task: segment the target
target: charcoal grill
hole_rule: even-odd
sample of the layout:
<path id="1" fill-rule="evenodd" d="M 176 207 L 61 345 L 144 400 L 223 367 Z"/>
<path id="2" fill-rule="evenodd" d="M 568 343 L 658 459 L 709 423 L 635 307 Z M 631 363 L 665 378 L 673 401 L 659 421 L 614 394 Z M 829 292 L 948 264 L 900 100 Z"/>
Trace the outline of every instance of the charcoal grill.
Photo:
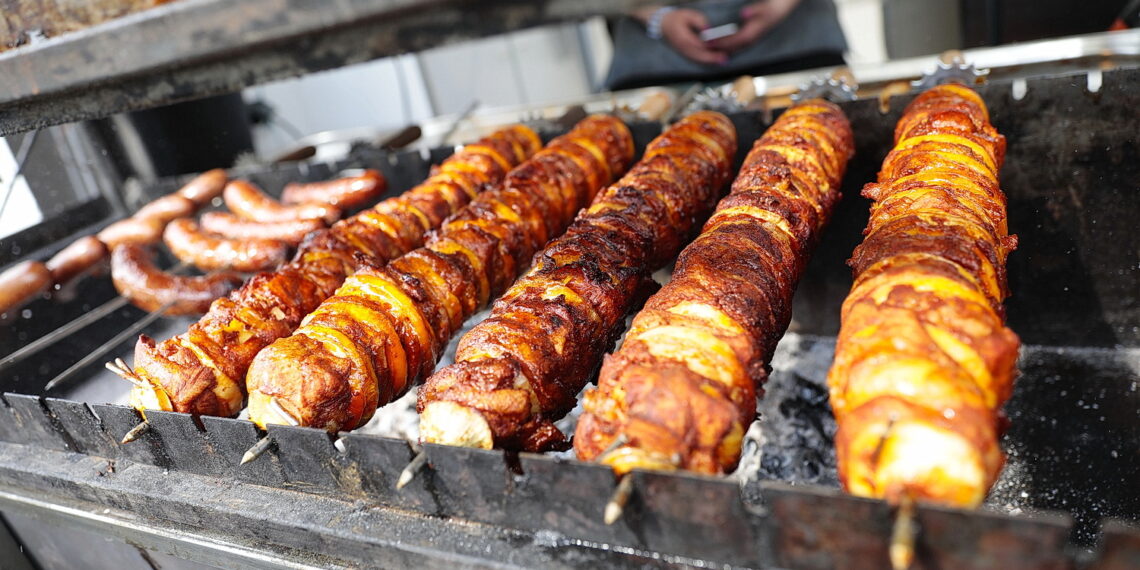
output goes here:
<path id="1" fill-rule="evenodd" d="M 0 511 L 23 544 L 33 547 L 42 563 L 85 556 L 142 567 L 187 567 L 183 559 L 225 567 L 256 568 L 410 566 L 633 567 L 667 565 L 706 567 L 883 568 L 894 515 L 886 503 L 847 496 L 837 489 L 831 420 L 823 381 L 838 329 L 838 309 L 851 284 L 844 261 L 861 238 L 869 204 L 857 192 L 877 171 L 890 146 L 893 126 L 912 96 L 894 97 L 886 113 L 873 98 L 842 103 L 855 133 L 857 152 L 845 177 L 842 201 L 797 291 L 791 332 L 782 341 L 761 408 L 761 436 L 734 478 L 713 478 L 680 473 L 633 472 L 633 492 L 621 521 L 608 527 L 601 514 L 616 481 L 608 468 L 556 455 L 519 454 L 426 445 L 427 467 L 402 491 L 393 489 L 396 477 L 417 451 L 404 440 L 365 434 L 329 435 L 320 430 L 271 425 L 274 446 L 259 460 L 239 467 L 240 456 L 263 435 L 247 420 L 148 412 L 151 429 L 132 445 L 117 443 L 141 419 L 133 409 L 118 404 L 129 386 L 100 368 L 107 359 L 130 356 L 134 332 L 46 392 L 43 385 L 147 316 L 131 306 L 116 307 L 70 336 L 0 371 Z M 982 510 L 970 512 L 919 505 L 917 563 L 922 568 L 1140 568 L 1140 238 L 1133 221 L 1140 213 L 1140 69 L 1104 71 L 1094 93 L 1084 72 L 981 86 L 995 125 L 1010 141 L 1001 183 L 1009 198 L 1010 228 L 1020 236 L 1020 249 L 1010 257 L 1009 325 L 1022 337 L 1021 377 L 1006 411 L 1012 423 L 1002 442 L 1010 462 Z M 239 173 L 273 191 L 289 180 L 317 180 L 350 168 L 380 168 L 396 193 L 415 185 L 448 151 L 389 153 L 364 148 L 342 162 L 244 171 Z M 7 355 L 108 304 L 116 297 L 107 277 L 84 280 L 81 295 L 66 301 L 38 299 L 0 328 L 0 355 Z M 772 121 L 764 112 L 734 114 L 742 155 Z M 190 320 L 159 318 L 139 330 L 160 338 L 184 330 Z M 660 124 L 633 124 L 639 149 L 660 131 Z M 64 238 L 34 252 L 5 258 L 44 258 L 70 241 Z M 184 180 L 170 178 L 144 188 L 151 197 L 170 191 Z M 0 553 L 20 562 L 0 526 Z M 75 233 L 87 234 L 113 221 L 105 218 Z"/>

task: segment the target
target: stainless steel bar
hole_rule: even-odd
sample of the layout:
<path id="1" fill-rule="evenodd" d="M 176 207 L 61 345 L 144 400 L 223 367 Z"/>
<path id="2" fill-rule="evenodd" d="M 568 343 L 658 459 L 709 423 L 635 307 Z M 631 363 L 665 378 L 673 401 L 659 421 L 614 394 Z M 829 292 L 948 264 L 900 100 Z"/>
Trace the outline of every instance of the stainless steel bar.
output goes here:
<path id="1" fill-rule="evenodd" d="M 41 337 L 6 356 L 0 360 L 0 372 L 12 365 L 23 360 L 29 356 L 33 355 L 110 314 L 126 305 L 129 301 L 125 297 L 117 296 L 68 323 Z"/>
<path id="2" fill-rule="evenodd" d="M 0 372 L 32 355 L 52 345 L 99 320 L 128 304 L 129 300 L 120 295 L 110 300 L 53 331 L 0 359 Z M 188 267 L 187 262 L 181 262 L 171 268 L 171 272 L 177 273 Z"/>
<path id="3" fill-rule="evenodd" d="M 0 53 L 0 76 L 11 79 L 0 84 L 0 134 L 19 131 L 239 90 L 243 87 L 340 66 L 547 23 L 582 19 L 596 15 L 618 15 L 636 6 L 636 0 L 544 0 L 540 2 L 433 0 L 347 0 L 339 2 L 298 3 L 287 0 L 205 0 L 171 3 L 46 41 Z M 163 50 L 148 49 L 161 42 Z"/>
<path id="4" fill-rule="evenodd" d="M 132 336 L 137 334 L 152 322 L 163 316 L 166 310 L 173 305 L 173 301 L 165 304 L 157 310 L 150 313 L 136 323 L 124 330 L 89 354 L 62 372 L 46 384 L 44 388 L 45 392 L 50 391 L 77 371 L 104 357 L 111 350 Z"/>

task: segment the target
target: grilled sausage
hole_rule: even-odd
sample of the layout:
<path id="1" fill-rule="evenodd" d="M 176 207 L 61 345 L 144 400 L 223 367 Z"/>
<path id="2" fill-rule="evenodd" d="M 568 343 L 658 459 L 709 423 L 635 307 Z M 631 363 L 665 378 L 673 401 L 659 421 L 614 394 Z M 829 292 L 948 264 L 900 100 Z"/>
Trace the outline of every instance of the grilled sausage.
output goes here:
<path id="1" fill-rule="evenodd" d="M 236 240 L 276 240 L 295 246 L 301 243 L 306 235 L 326 227 L 325 223 L 318 219 L 311 219 L 276 222 L 256 222 L 245 220 L 231 213 L 214 211 L 202 214 L 199 219 L 199 225 L 203 231 Z"/>
<path id="2" fill-rule="evenodd" d="M 273 341 L 291 333 L 306 315 L 333 293 L 362 258 L 376 265 L 421 245 L 427 231 L 437 227 L 483 189 L 498 183 L 511 167 L 532 154 L 542 145 L 537 135 L 527 127 L 517 126 L 501 130 L 464 148 L 443 162 L 423 184 L 314 234 L 305 240 L 294 259 L 275 271 L 256 275 L 239 290 L 214 302 L 207 314 L 185 332 L 161 342 L 141 337 L 136 347 L 134 370 L 148 387 L 137 386 L 132 391 L 132 402 L 139 410 L 160 409 L 200 414 L 230 416 L 243 407 L 245 374 L 256 353 Z"/>
<path id="3" fill-rule="evenodd" d="M 209 308 L 211 302 L 227 293 L 242 283 L 241 276 L 229 272 L 215 273 L 203 276 L 178 276 L 162 270 L 155 265 L 150 247 L 139 244 L 130 243 L 116 247 L 112 252 L 112 280 L 117 291 L 137 306 L 148 311 L 154 311 L 169 303 L 173 303 L 166 311 L 166 315 L 182 315 L 201 314 Z"/>
<path id="4" fill-rule="evenodd" d="M 226 206 L 235 214 L 247 220 L 262 222 L 277 222 L 307 219 L 319 219 L 331 224 L 340 217 L 340 210 L 328 204 L 318 203 L 308 203 L 289 206 L 283 205 L 265 194 L 249 182 L 237 180 L 228 183 L 222 193 Z"/>
<path id="5" fill-rule="evenodd" d="M 200 230 L 197 224 L 191 219 L 183 218 L 174 221 L 167 225 L 164 235 L 164 241 L 174 255 L 179 259 L 193 264 L 204 271 L 226 269 L 244 272 L 252 272 L 270 269 L 279 265 L 285 261 L 288 251 L 288 245 L 281 241 L 270 239 L 231 239 L 214 236 Z"/>
<path id="6" fill-rule="evenodd" d="M 43 262 L 28 260 L 17 264 L 0 274 L 0 314 L 4 314 L 19 308 L 39 295 L 49 290 L 53 281 L 51 272 Z"/>
<path id="7" fill-rule="evenodd" d="M 721 201 L 698 238 L 681 252 L 669 282 L 649 300 L 635 319 L 619 350 L 603 362 L 597 388 L 586 392 L 584 412 L 578 423 L 573 443 L 579 459 L 603 462 L 621 475 L 635 468 L 663 470 L 682 469 L 714 474 L 730 471 L 739 460 L 744 434 L 756 416 L 756 396 L 766 377 L 766 367 L 778 341 L 789 324 L 795 284 L 805 268 L 811 250 L 839 197 L 839 184 L 854 146 L 851 129 L 841 110 L 829 103 L 815 99 L 788 109 L 751 149 L 728 196 Z"/>
<path id="8" fill-rule="evenodd" d="M 84 236 L 76 240 L 58 252 L 45 263 L 52 275 L 53 281 L 57 286 L 61 286 L 91 269 L 108 256 L 108 250 L 104 243 L 94 236 Z"/>
<path id="9" fill-rule="evenodd" d="M 156 199 L 145 205 L 132 215 L 132 219 L 154 219 L 165 225 L 172 220 L 189 216 L 198 210 L 198 205 L 193 201 L 177 193 L 171 193 Z"/>
<path id="10" fill-rule="evenodd" d="M 730 175 L 736 148 L 736 132 L 729 120 L 719 113 L 699 112 L 673 125 L 647 147 L 644 158 L 622 179 L 602 193 L 563 236 L 546 247 L 529 273 L 517 281 L 495 305 L 491 315 L 460 339 L 455 363 L 435 373 L 419 392 L 421 438 L 427 442 L 476 447 L 539 451 L 563 447 L 566 438 L 553 423 L 575 406 L 576 395 L 590 378 L 624 326 L 625 315 L 647 296 L 651 271 L 672 259 L 711 208 Z"/>
<path id="11" fill-rule="evenodd" d="M 286 204 L 299 204 L 312 202 L 329 204 L 343 210 L 353 210 L 381 198 L 387 187 L 386 179 L 376 170 L 366 170 L 360 175 L 321 182 L 301 183 L 288 183 L 282 191 L 282 202 Z"/>
<path id="12" fill-rule="evenodd" d="M 501 187 L 478 195 L 469 206 L 448 220 L 424 247 L 391 261 L 386 268 L 365 268 L 348 278 L 335 294 L 310 314 L 293 335 L 277 341 L 258 354 L 248 371 L 249 419 L 261 426 L 273 423 L 297 423 L 333 431 L 356 428 L 368 420 L 377 408 L 407 391 L 434 368 L 448 340 L 467 318 L 506 288 L 547 240 L 561 233 L 579 210 L 605 185 L 624 170 L 633 156 L 633 140 L 626 126 L 613 117 L 590 117 L 508 174 Z"/>
<path id="13" fill-rule="evenodd" d="M 166 223 L 154 218 L 136 218 L 130 217 L 111 224 L 95 235 L 98 239 L 105 244 L 107 248 L 113 251 L 118 246 L 131 243 L 138 244 L 154 244 L 161 240 Z"/>
<path id="14" fill-rule="evenodd" d="M 843 306 L 834 362 L 828 376 L 831 403 L 838 425 L 836 444 L 839 475 L 844 487 L 853 494 L 898 501 L 906 497 L 962 507 L 977 506 L 985 497 L 1005 461 L 998 443 L 1001 407 L 1011 394 L 1019 345 L 1017 336 L 1003 325 L 1001 301 L 1008 295 L 1004 263 L 1017 241 L 1006 233 L 1005 199 L 996 177 L 1004 155 L 1005 140 L 990 124 L 984 102 L 967 86 L 943 85 L 922 93 L 907 107 L 896 128 L 894 148 L 884 161 L 877 183 L 868 184 L 862 193 L 874 201 L 865 239 L 850 259 L 856 279 Z"/>
<path id="15" fill-rule="evenodd" d="M 192 201 L 200 207 L 207 205 L 215 198 L 221 196 L 228 179 L 224 169 L 213 169 L 199 175 L 178 190 L 177 194 Z"/>

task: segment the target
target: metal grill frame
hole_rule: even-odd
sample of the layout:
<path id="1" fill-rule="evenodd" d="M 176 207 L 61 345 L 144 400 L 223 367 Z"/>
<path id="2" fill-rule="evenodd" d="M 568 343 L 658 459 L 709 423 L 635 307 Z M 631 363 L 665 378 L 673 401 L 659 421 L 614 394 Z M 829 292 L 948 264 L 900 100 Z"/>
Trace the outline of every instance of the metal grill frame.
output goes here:
<path id="1" fill-rule="evenodd" d="M 425 445 L 429 465 L 404 491 L 394 491 L 395 478 L 414 454 L 405 441 L 350 433 L 332 437 L 318 429 L 271 426 L 274 447 L 259 460 L 239 468 L 240 455 L 261 436 L 250 422 L 155 411 L 146 415 L 153 428 L 137 442 L 122 446 L 117 440 L 141 419 L 134 409 L 8 392 L 0 400 L 0 506 L 75 520 L 171 551 L 249 567 L 274 567 L 286 564 L 442 565 L 503 563 L 520 566 L 569 566 L 670 564 L 813 568 L 880 568 L 886 564 L 892 512 L 884 502 L 851 497 L 831 488 L 765 482 L 743 489 L 734 481 L 681 473 L 633 472 L 634 492 L 621 522 L 608 527 L 601 514 L 615 481 L 608 467 L 554 457 Z M 1140 69 L 1106 73 L 1100 92 L 1088 93 L 1082 75 L 1029 80 L 1025 99 L 1014 101 L 1008 83 L 981 87 L 997 128 L 1011 140 L 1001 185 L 1011 194 L 1011 229 L 1022 234 L 1022 249 L 1011 258 L 1014 294 L 1009 316 L 1028 344 L 1103 347 L 1107 354 L 1132 355 L 1140 344 L 1140 306 L 1119 286 L 1140 274 L 1140 266 L 1115 275 L 1138 239 L 1128 218 L 1139 211 L 1140 169 L 1137 163 L 1106 161 L 1115 168 L 1096 177 L 1100 184 L 1064 185 L 1063 180 L 1087 181 L 1106 162 L 1096 159 L 1104 137 L 1121 137 L 1140 101 Z M 1124 568 L 1140 566 L 1140 532 L 1128 522 L 1108 521 L 1094 554 L 1070 546 L 1075 523 L 1068 515 L 1050 512 L 1015 516 L 986 511 L 963 511 L 922 505 L 917 510 L 919 564 L 925 567 L 1024 568 Z M 888 148 L 892 128 L 911 96 L 892 98 L 890 111 L 882 115 L 875 100 L 843 103 L 856 132 L 857 158 L 845 176 L 844 199 L 797 295 L 794 328 L 831 335 L 851 276 L 833 260 L 846 255 L 866 220 L 866 201 L 857 197 L 859 186 L 872 179 Z M 772 119 L 756 113 L 735 115 L 743 154 Z M 1052 149 L 1052 165 L 1033 160 L 1040 144 Z M 1050 125 L 1069 134 L 1049 142 L 1038 139 Z M 642 144 L 660 127 L 644 124 L 635 129 Z M 1042 255 L 1068 242 L 1079 255 Z M 1099 249 L 1106 233 L 1122 241 L 1117 248 Z M 1057 208 L 1069 193 L 1082 208 Z M 1134 151 L 1139 147 L 1134 135 L 1119 142 Z M 1124 435 L 1140 450 L 1140 430 Z"/>

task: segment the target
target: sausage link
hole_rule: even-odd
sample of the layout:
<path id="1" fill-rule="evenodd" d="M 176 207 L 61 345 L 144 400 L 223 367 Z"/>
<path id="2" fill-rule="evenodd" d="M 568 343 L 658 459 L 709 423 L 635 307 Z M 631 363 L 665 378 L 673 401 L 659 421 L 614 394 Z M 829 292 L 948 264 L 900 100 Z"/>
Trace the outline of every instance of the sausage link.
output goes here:
<path id="1" fill-rule="evenodd" d="M 49 289 L 52 284 L 52 273 L 43 262 L 29 260 L 17 264 L 0 274 L 0 315 L 18 308 Z"/>
<path id="2" fill-rule="evenodd" d="M 228 179 L 224 169 L 213 169 L 201 174 L 189 182 L 177 191 L 177 194 L 192 201 L 200 207 L 207 205 L 215 198 L 221 196 Z"/>
<path id="3" fill-rule="evenodd" d="M 63 285 L 89 270 L 108 256 L 108 250 L 104 243 L 94 236 L 86 236 L 79 238 L 57 253 L 45 263 L 52 275 L 53 281 L 56 285 Z"/>
<path id="4" fill-rule="evenodd" d="M 178 259 L 191 263 L 205 271 L 228 269 L 245 272 L 261 271 L 275 267 L 285 261 L 289 248 L 284 242 L 270 239 L 232 239 L 216 237 L 201 230 L 195 222 L 188 218 L 174 220 L 167 226 L 163 236 L 166 244 Z"/>
<path id="5" fill-rule="evenodd" d="M 304 219 L 320 219 L 329 224 L 340 218 L 340 211 L 331 205 L 318 203 L 308 203 L 289 206 L 283 205 L 265 194 L 251 183 L 239 180 L 228 182 L 223 192 L 223 197 L 228 208 L 235 214 L 247 220 L 263 222 L 277 222 Z"/>
<path id="6" fill-rule="evenodd" d="M 96 236 L 108 249 L 113 250 L 118 246 L 130 243 L 141 244 L 155 244 L 161 239 L 165 224 L 158 219 L 150 218 L 135 218 L 131 217 L 114 223 L 101 230 Z"/>
<path id="7" fill-rule="evenodd" d="M 165 225 L 172 220 L 192 215 L 198 210 L 198 205 L 193 201 L 176 193 L 172 193 L 158 198 L 145 205 L 130 217 L 137 219 L 154 219 Z"/>
<path id="8" fill-rule="evenodd" d="M 282 191 L 282 202 L 286 204 L 300 204 L 310 202 L 327 203 L 344 210 L 356 209 L 376 200 L 387 190 L 387 181 L 379 171 L 369 169 L 360 175 L 321 182 L 301 183 L 288 183 Z"/>
<path id="9" fill-rule="evenodd" d="M 293 246 L 297 245 L 302 242 L 306 235 L 326 227 L 325 223 L 318 219 L 295 220 L 278 222 L 255 222 L 244 220 L 232 213 L 215 211 L 202 214 L 199 219 L 199 225 L 203 231 L 238 240 L 259 239 L 279 240 Z"/>
<path id="10" fill-rule="evenodd" d="M 179 276 L 162 270 L 155 265 L 149 247 L 134 242 L 115 247 L 112 253 L 112 280 L 117 291 L 142 310 L 153 311 L 168 303 L 173 303 L 166 311 L 166 315 L 189 315 L 205 313 L 213 301 L 241 284 L 241 277 L 233 273 L 223 272 L 200 276 Z"/>

